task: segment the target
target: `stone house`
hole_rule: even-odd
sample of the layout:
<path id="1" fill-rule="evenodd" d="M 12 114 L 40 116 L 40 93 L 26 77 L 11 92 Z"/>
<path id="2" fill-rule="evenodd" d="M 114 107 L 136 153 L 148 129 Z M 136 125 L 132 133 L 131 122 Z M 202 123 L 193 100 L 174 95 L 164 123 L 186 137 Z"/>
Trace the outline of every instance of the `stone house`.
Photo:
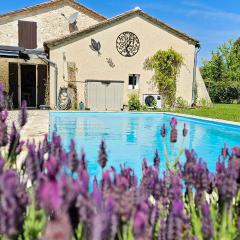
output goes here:
<path id="1" fill-rule="evenodd" d="M 146 58 L 153 55 L 158 50 L 172 48 L 183 55 L 184 62 L 177 80 L 177 97 L 181 97 L 191 104 L 194 96 L 193 86 L 197 86 L 197 94 L 199 98 L 210 99 L 196 63 L 196 55 L 199 45 L 199 41 L 175 29 L 170 26 L 138 9 L 133 10 L 110 19 L 107 19 L 99 14 L 71 0 L 56 0 L 0 16 L 0 81 L 4 82 L 9 92 L 13 93 L 15 108 L 25 98 L 28 102 L 29 107 L 37 107 L 46 103 L 53 109 L 57 106 L 59 91 L 63 86 L 72 90 L 76 106 L 81 102 L 91 110 L 121 110 L 128 102 L 129 93 L 137 92 L 142 103 L 147 103 L 149 99 L 155 98 L 161 102 L 161 97 L 156 89 L 150 81 L 153 73 L 144 69 L 143 64 Z"/>
<path id="2" fill-rule="evenodd" d="M 47 81 L 49 69 L 48 68 L 47 54 L 44 52 L 43 43 L 48 40 L 61 37 L 69 34 L 73 31 L 77 31 L 98 23 L 106 19 L 106 18 L 92 10 L 72 0 L 54 0 L 45 3 L 0 15 L 0 81 L 4 83 L 6 88 L 13 96 L 14 107 L 18 107 L 21 101 L 25 98 L 28 102 L 28 106 L 36 108 L 46 102 L 45 93 L 48 87 Z M 76 23 L 73 30 L 69 21 L 69 16 L 76 16 Z"/>

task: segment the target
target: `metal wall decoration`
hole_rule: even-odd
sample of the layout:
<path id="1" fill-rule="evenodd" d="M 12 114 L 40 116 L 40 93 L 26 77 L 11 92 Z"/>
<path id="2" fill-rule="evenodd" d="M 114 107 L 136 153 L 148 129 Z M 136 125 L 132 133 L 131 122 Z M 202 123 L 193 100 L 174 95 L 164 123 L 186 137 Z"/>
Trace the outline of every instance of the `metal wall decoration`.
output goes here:
<path id="1" fill-rule="evenodd" d="M 91 43 L 90 48 L 94 51 L 98 53 L 98 55 L 101 55 L 100 51 L 101 49 L 101 44 L 98 40 L 98 43 L 96 40 L 92 39 L 91 38 Z"/>
<path id="2" fill-rule="evenodd" d="M 112 69 L 113 67 L 114 69 L 115 65 L 112 59 L 110 58 L 106 58 L 107 62 Z"/>
<path id="3" fill-rule="evenodd" d="M 64 87 L 60 87 L 59 93 L 58 95 L 58 99 L 57 106 L 58 110 L 67 110 L 71 109 L 72 103 L 71 104 L 71 99 L 68 92 L 68 88 Z"/>
<path id="4" fill-rule="evenodd" d="M 128 32 L 124 32 L 119 35 L 116 41 L 116 47 L 118 51 L 122 56 L 127 57 L 131 57 L 137 54 L 140 48 L 140 42 L 138 38 L 134 33 L 130 32 L 126 31 Z"/>

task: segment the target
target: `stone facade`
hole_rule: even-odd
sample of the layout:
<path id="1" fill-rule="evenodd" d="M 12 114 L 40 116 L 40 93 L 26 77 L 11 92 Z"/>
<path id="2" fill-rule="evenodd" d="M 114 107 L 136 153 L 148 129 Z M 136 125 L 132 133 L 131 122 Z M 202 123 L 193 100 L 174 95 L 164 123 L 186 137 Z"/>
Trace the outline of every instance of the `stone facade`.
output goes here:
<path id="1" fill-rule="evenodd" d="M 68 21 L 69 17 L 74 13 L 78 12 L 77 24 L 77 30 L 81 30 L 95 24 L 104 19 L 104 17 L 93 17 L 97 14 L 93 13 L 93 15 L 85 13 L 92 11 L 88 9 L 84 12 L 84 6 L 75 6 L 78 4 L 71 1 L 56 1 L 52 3 L 43 4 L 38 6 L 33 7 L 35 10 L 22 10 L 8 14 L 0 16 L 0 45 L 11 46 L 18 46 L 18 21 L 29 21 L 37 23 L 37 48 L 43 48 L 43 43 L 46 41 L 68 35 L 71 31 Z M 8 91 L 9 87 L 8 85 L 9 81 L 9 62 L 13 62 L 21 64 L 47 64 L 35 56 L 29 60 L 25 60 L 13 58 L 0 58 L 0 82 L 4 84 L 6 90 Z M 19 84 L 21 81 L 20 77 L 21 75 L 19 71 Z M 79 10 L 83 8 L 83 11 Z"/>
<path id="2" fill-rule="evenodd" d="M 3 83 L 5 90 L 8 91 L 9 87 L 9 63 L 13 62 L 14 63 L 18 63 L 19 65 L 24 64 L 31 64 L 36 65 L 41 64 L 47 64 L 43 60 L 36 58 L 31 59 L 30 61 L 26 61 L 22 59 L 6 58 L 0 58 L 0 82 Z M 20 73 L 19 74 L 20 76 Z"/>
<path id="3" fill-rule="evenodd" d="M 4 89 L 8 90 L 8 80 L 9 76 L 8 67 L 8 59 L 2 58 L 0 58 L 0 84 L 1 82 L 4 86 Z"/>
<path id="4" fill-rule="evenodd" d="M 95 24 L 99 22 L 97 20 L 85 14 L 80 12 L 74 8 L 66 4 L 62 4 L 54 7 L 50 7 L 42 9 L 41 10 L 28 13 L 23 13 L 14 17 L 8 16 L 0 18 L 0 44 L 3 45 L 14 46 L 18 46 L 18 20 L 26 21 L 30 21 L 37 22 L 37 42 L 38 48 L 43 48 L 43 42 L 48 40 L 53 39 L 67 35 L 70 33 L 68 21 L 69 16 L 75 12 L 79 12 L 77 23 L 78 31 Z M 65 17 L 62 15 L 64 13 Z"/>

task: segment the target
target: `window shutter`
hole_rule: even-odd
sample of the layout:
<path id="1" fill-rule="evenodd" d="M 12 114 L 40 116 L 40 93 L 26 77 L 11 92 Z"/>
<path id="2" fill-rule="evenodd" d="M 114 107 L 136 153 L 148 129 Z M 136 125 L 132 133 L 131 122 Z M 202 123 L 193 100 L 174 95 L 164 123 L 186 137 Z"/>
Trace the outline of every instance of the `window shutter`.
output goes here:
<path id="1" fill-rule="evenodd" d="M 19 46 L 19 47 L 23 47 L 27 49 L 33 49 L 37 48 L 37 24 L 36 22 L 20 21 L 19 20 L 18 24 Z"/>

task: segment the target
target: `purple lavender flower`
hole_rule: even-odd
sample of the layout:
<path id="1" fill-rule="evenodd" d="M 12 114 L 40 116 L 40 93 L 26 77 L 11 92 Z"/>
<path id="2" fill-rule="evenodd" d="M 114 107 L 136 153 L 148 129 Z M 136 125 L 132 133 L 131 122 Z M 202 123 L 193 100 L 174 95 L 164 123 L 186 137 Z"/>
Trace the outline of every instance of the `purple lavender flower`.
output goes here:
<path id="1" fill-rule="evenodd" d="M 183 228 L 185 217 L 183 212 L 184 208 L 184 206 L 181 200 L 174 200 L 172 204 L 172 207 L 170 212 L 167 218 L 166 235 L 166 239 L 179 240 L 182 235 L 183 232 L 182 232 L 184 228 Z"/>
<path id="2" fill-rule="evenodd" d="M 166 135 L 166 125 L 164 123 L 161 129 L 161 136 L 164 138 Z"/>
<path id="3" fill-rule="evenodd" d="M 16 172 L 12 170 L 8 170 L 1 173 L 0 178 L 0 191 L 1 195 L 0 200 L 0 233 L 5 235 L 9 237 L 17 236 L 18 233 L 22 230 L 26 209 L 28 202 L 28 198 L 25 185 L 22 184 Z"/>
<path id="4" fill-rule="evenodd" d="M 99 155 L 98 159 L 99 165 L 100 165 L 102 169 L 104 169 L 107 163 L 107 155 L 105 146 L 105 142 L 103 141 L 102 140 L 100 147 Z"/>
<path id="5" fill-rule="evenodd" d="M 232 153 L 234 156 L 234 157 L 239 158 L 240 158 L 240 146 L 235 146 L 234 148 L 233 146 Z"/>
<path id="6" fill-rule="evenodd" d="M 4 84 L 0 83 L 0 112 L 4 110 L 6 106 L 5 106 L 4 91 L 3 85 Z"/>
<path id="7" fill-rule="evenodd" d="M 82 194 L 84 194 L 88 192 L 89 188 L 89 174 L 87 170 L 81 169 L 79 172 L 80 189 L 80 190 Z"/>
<path id="8" fill-rule="evenodd" d="M 93 190 L 92 195 L 94 203 L 98 209 L 99 207 L 100 209 L 102 202 L 102 194 L 101 190 L 98 185 L 97 182 L 96 176 L 95 175 L 93 186 Z"/>
<path id="9" fill-rule="evenodd" d="M 0 147 L 6 146 L 8 143 L 8 133 L 6 121 L 7 117 L 7 113 L 3 111 L 4 112 L 0 112 Z"/>
<path id="10" fill-rule="evenodd" d="M 59 196 L 61 200 L 61 209 L 62 209 L 66 211 L 72 207 L 76 200 L 79 193 L 75 187 L 74 181 L 72 178 L 65 175 L 62 175 L 58 180 L 59 192 Z"/>
<path id="11" fill-rule="evenodd" d="M 172 143 L 176 143 L 177 142 L 178 132 L 177 134 L 177 129 L 176 128 L 172 128 L 170 134 L 170 142 Z"/>
<path id="12" fill-rule="evenodd" d="M 135 215 L 134 213 L 133 225 L 134 239 L 136 239 L 140 240 L 147 239 L 149 238 L 149 234 L 148 229 L 149 228 L 148 223 L 148 219 L 149 209 L 148 204 L 144 201 L 142 201 L 137 205 Z"/>
<path id="13" fill-rule="evenodd" d="M 158 204 L 156 204 L 151 207 L 150 218 L 150 222 L 153 227 L 156 225 L 159 220 L 160 214 L 160 210 Z"/>
<path id="14" fill-rule="evenodd" d="M 197 190 L 202 191 L 204 191 L 208 189 L 209 185 L 209 174 L 208 169 L 206 163 L 202 163 L 202 162 L 201 158 L 197 164 L 196 163 L 195 176 L 194 186 Z"/>
<path id="15" fill-rule="evenodd" d="M 202 219 L 202 231 L 204 238 L 204 240 L 208 240 L 213 238 L 214 234 L 213 229 L 213 225 L 210 212 L 208 203 L 206 202 L 204 203 L 203 203 L 201 207 Z"/>
<path id="16" fill-rule="evenodd" d="M 48 220 L 43 236 L 41 240 L 58 240 L 56 239 L 63 240 L 71 240 L 73 235 L 72 232 L 72 227 L 71 227 L 69 218 L 67 214 L 63 212 L 61 212 L 56 214 L 55 215 L 53 219 Z"/>
<path id="17" fill-rule="evenodd" d="M 185 180 L 185 184 L 188 186 L 192 186 L 193 185 L 195 181 L 195 177 L 196 167 L 197 162 L 194 151 L 185 150 L 186 161 L 184 165 L 183 172 L 183 179 Z"/>
<path id="18" fill-rule="evenodd" d="M 172 117 L 170 121 L 170 124 L 171 128 L 176 128 L 177 124 L 177 119 L 174 117 Z"/>
<path id="19" fill-rule="evenodd" d="M 43 140 L 41 147 L 42 145 L 42 150 L 43 154 L 47 153 L 49 151 L 49 147 L 48 136 L 46 133 Z"/>
<path id="20" fill-rule="evenodd" d="M 0 152 L 0 176 L 3 172 L 3 170 L 5 163 L 5 161 Z"/>
<path id="21" fill-rule="evenodd" d="M 18 153 L 16 151 L 18 148 L 20 144 L 20 134 L 18 130 L 16 128 L 15 123 L 13 123 L 10 135 L 9 147 L 8 152 L 8 159 L 12 158 L 11 159 L 12 164 L 11 162 L 12 165 L 15 159 Z"/>
<path id="22" fill-rule="evenodd" d="M 160 160 L 159 155 L 157 150 L 156 150 L 154 158 L 154 165 L 155 169 L 159 170 L 160 164 Z"/>
<path id="23" fill-rule="evenodd" d="M 120 168 L 121 166 L 121 172 L 120 177 L 124 177 L 124 180 L 125 178 L 127 182 L 127 186 L 128 190 L 130 188 L 136 188 L 137 186 L 137 180 L 133 170 L 130 168 L 126 168 L 121 165 Z"/>
<path id="24" fill-rule="evenodd" d="M 168 205 L 169 201 L 168 191 L 167 186 L 167 182 L 166 175 L 164 172 L 162 179 L 160 179 L 159 183 L 161 191 L 160 192 L 160 200 L 163 206 L 166 207 Z"/>
<path id="25" fill-rule="evenodd" d="M 157 196 L 157 186 L 156 186 L 158 183 L 158 171 L 157 171 L 153 168 L 152 167 L 148 167 L 143 175 L 140 187 L 140 191 L 142 195 L 142 196 L 149 197 L 151 195 L 156 194 Z"/>
<path id="26" fill-rule="evenodd" d="M 69 166 L 72 171 L 73 172 L 77 171 L 79 163 L 79 158 L 78 160 L 77 154 L 75 148 L 75 144 L 73 140 L 71 140 L 70 149 L 70 151 L 68 155 Z"/>
<path id="27" fill-rule="evenodd" d="M 146 227 L 147 223 L 147 217 L 143 212 L 139 211 L 137 211 L 134 217 L 133 229 L 134 233 L 135 239 L 147 239 L 145 238 L 147 229 L 146 230 L 147 226 Z"/>
<path id="28" fill-rule="evenodd" d="M 148 168 L 147 162 L 146 158 L 144 158 L 142 164 L 142 170 L 143 176 L 144 176 Z"/>
<path id="29" fill-rule="evenodd" d="M 32 180 L 30 181 L 35 182 L 37 180 L 39 172 L 40 172 L 40 161 L 37 155 L 36 151 L 36 147 L 34 143 L 33 144 L 29 144 L 27 145 L 28 149 L 28 153 L 26 158 L 23 164 L 23 166 L 26 170 L 28 177 Z"/>
<path id="30" fill-rule="evenodd" d="M 56 157 L 52 156 L 51 155 L 47 161 L 46 161 L 44 166 L 46 170 L 47 175 L 49 178 L 50 179 L 55 179 L 58 173 L 59 173 L 60 167 L 60 163 L 57 159 Z"/>
<path id="31" fill-rule="evenodd" d="M 169 192 L 169 196 L 172 201 L 177 199 L 181 198 L 182 194 L 182 188 L 181 179 L 179 175 L 179 174 L 170 173 L 170 181 Z"/>
<path id="32" fill-rule="evenodd" d="M 55 211 L 59 210 L 61 205 L 60 188 L 57 181 L 53 179 L 47 179 L 46 177 L 42 176 L 39 179 L 37 189 L 37 196 L 39 203 L 39 205 L 45 209 L 48 213 L 53 213 L 51 212 Z"/>
<path id="33" fill-rule="evenodd" d="M 188 129 L 186 127 L 186 123 L 184 123 L 183 133 L 183 137 L 186 137 L 188 133 Z"/>
<path id="34" fill-rule="evenodd" d="M 81 152 L 81 157 L 79 167 L 84 170 L 87 170 L 86 155 L 83 149 Z"/>
<path id="35" fill-rule="evenodd" d="M 27 112 L 27 102 L 24 100 L 22 103 L 21 110 L 19 116 L 19 123 L 20 127 L 26 126 L 25 125 L 27 121 L 27 115 L 28 117 Z"/>
<path id="36" fill-rule="evenodd" d="M 230 203 L 235 196 L 237 192 L 237 175 L 235 170 L 231 168 L 228 168 L 226 173 L 223 179 L 222 186 L 221 186 L 217 184 L 218 192 L 220 196 L 221 200 L 222 200 L 227 203 Z"/>
<path id="37" fill-rule="evenodd" d="M 225 143 L 224 146 L 222 149 L 221 153 L 224 160 L 229 156 L 229 152 L 227 147 Z"/>

